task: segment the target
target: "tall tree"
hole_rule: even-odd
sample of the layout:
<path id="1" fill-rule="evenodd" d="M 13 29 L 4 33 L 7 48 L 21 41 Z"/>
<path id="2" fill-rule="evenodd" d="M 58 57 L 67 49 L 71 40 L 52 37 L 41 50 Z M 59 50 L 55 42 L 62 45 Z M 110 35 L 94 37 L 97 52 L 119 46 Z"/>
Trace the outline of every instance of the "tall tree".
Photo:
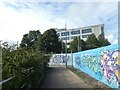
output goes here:
<path id="1" fill-rule="evenodd" d="M 65 53 L 65 47 L 66 49 L 65 44 L 62 40 L 61 40 L 60 39 L 61 45 L 61 53 Z"/>
<path id="2" fill-rule="evenodd" d="M 52 53 L 58 53 L 59 52 L 60 54 L 62 47 L 62 45 L 60 41 L 59 40 L 57 33 L 55 29 L 50 29 L 46 31 L 45 31 L 41 37 L 39 38 L 38 43 L 39 49 L 48 53 L 54 52 Z"/>
<path id="3" fill-rule="evenodd" d="M 71 40 L 70 46 L 70 50 L 71 48 L 72 52 L 82 51 L 86 49 L 86 44 L 84 40 L 83 42 L 83 40 L 79 38 L 75 38 L 72 42 Z M 79 49 L 79 50 L 78 51 L 78 49 Z"/>
<path id="4" fill-rule="evenodd" d="M 103 37 L 101 33 L 98 37 L 98 39 L 99 47 L 106 46 L 111 44 L 108 40 Z"/>
<path id="5" fill-rule="evenodd" d="M 35 43 L 37 39 L 41 33 L 40 34 L 39 30 L 35 31 L 29 31 L 29 33 L 24 35 L 23 36 L 20 46 L 20 47 L 24 48 L 28 48 L 34 46 Z"/>
<path id="6" fill-rule="evenodd" d="M 98 41 L 95 35 L 94 34 L 90 34 L 92 35 L 89 35 L 86 41 L 86 45 L 87 43 L 86 48 L 89 49 L 93 49 L 99 47 Z"/>

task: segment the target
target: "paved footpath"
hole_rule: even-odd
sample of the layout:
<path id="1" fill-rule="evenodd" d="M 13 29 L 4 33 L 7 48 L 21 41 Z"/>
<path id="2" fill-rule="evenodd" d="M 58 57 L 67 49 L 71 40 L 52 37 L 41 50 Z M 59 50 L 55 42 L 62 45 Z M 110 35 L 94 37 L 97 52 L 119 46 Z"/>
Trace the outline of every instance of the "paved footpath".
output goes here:
<path id="1" fill-rule="evenodd" d="M 88 85 L 77 76 L 72 72 L 68 69 L 67 69 L 63 66 L 50 66 L 50 70 L 48 71 L 46 76 L 41 86 L 41 88 L 92 88 Z"/>

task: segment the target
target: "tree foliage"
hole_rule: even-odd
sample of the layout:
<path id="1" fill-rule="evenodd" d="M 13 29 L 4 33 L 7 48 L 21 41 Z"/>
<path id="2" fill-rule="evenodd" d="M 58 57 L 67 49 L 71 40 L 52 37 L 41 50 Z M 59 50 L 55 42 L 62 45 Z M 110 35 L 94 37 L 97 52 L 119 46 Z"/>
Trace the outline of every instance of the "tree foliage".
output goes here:
<path id="1" fill-rule="evenodd" d="M 99 47 L 106 46 L 111 44 L 108 40 L 103 37 L 101 33 L 98 37 L 98 39 Z"/>
<path id="2" fill-rule="evenodd" d="M 87 46 L 86 44 L 87 48 L 88 49 L 92 49 L 100 47 L 99 46 L 98 41 L 95 35 L 94 34 L 90 34 L 92 35 L 89 35 L 86 41 Z"/>
<path id="3" fill-rule="evenodd" d="M 61 50 L 61 53 L 65 53 L 65 48 L 66 48 L 65 44 L 61 39 L 60 43 L 61 42 L 60 44 L 61 48 L 60 46 Z"/>
<path id="4" fill-rule="evenodd" d="M 33 49 L 34 44 L 35 44 L 37 39 L 41 34 L 39 31 L 39 30 L 35 31 L 29 31 L 29 33 L 24 35 L 23 36 L 20 46 L 22 48 L 28 48 L 32 47 Z"/>
<path id="5" fill-rule="evenodd" d="M 3 48 L 2 46 L 2 66 L 3 64 L 2 73 L 2 79 L 4 80 L 13 76 L 14 76 L 14 78 L 6 83 L 3 84 L 2 88 L 6 90 L 7 89 L 13 88 L 17 88 L 26 87 L 26 88 L 31 87 L 37 87 L 37 86 L 42 78 L 48 65 L 49 56 L 46 56 L 43 52 L 39 51 L 35 51 L 37 50 L 33 48 L 28 48 L 30 47 L 29 45 L 24 47 L 23 48 L 19 47 L 15 50 L 12 50 L 11 47 L 6 47 L 6 45 L 5 43 Z"/>
<path id="6" fill-rule="evenodd" d="M 46 31 L 45 31 L 42 36 L 38 39 L 38 44 L 37 42 L 38 49 L 39 49 L 47 53 L 52 53 L 50 52 L 56 53 L 60 53 L 62 48 L 61 42 L 59 41 L 58 36 L 55 30 L 56 29 L 50 29 Z"/>
<path id="7" fill-rule="evenodd" d="M 83 40 L 79 38 L 75 38 L 70 44 L 70 48 L 72 51 L 73 52 L 81 51 L 85 50 L 86 46 L 85 40 L 84 42 Z M 78 51 L 78 49 L 79 49 L 79 50 Z"/>
<path id="8" fill-rule="evenodd" d="M 90 34 L 92 35 L 89 35 L 86 41 L 84 41 L 81 39 L 76 38 L 72 41 L 71 41 L 70 45 L 70 49 L 74 52 L 77 52 L 78 50 L 78 44 L 80 49 L 81 47 L 81 51 L 86 50 L 97 48 L 104 46 L 110 45 L 111 43 L 106 39 L 102 36 L 102 34 L 99 35 L 97 39 L 96 36 L 94 34 Z M 79 40 L 80 41 L 78 41 L 78 40 Z M 79 42 L 79 45 L 78 43 Z"/>

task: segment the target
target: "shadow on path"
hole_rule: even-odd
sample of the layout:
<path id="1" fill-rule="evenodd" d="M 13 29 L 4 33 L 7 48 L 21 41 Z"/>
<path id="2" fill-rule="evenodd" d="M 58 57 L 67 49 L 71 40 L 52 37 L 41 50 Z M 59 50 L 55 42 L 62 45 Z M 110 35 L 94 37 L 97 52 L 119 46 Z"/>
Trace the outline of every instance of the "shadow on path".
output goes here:
<path id="1" fill-rule="evenodd" d="M 91 88 L 91 86 L 90 86 L 83 81 L 81 79 L 68 69 L 63 66 L 49 66 L 50 68 L 47 73 L 45 78 L 42 84 L 41 83 L 41 88 Z"/>

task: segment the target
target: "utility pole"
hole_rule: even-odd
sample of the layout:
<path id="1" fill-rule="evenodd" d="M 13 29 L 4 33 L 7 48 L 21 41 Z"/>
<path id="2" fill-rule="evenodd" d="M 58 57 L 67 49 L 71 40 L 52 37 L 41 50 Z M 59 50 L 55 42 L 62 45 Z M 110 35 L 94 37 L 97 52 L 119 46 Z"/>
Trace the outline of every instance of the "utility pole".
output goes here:
<path id="1" fill-rule="evenodd" d="M 73 54 L 71 49 L 71 54 L 72 66 L 73 68 Z"/>
<path id="2" fill-rule="evenodd" d="M 79 53 L 80 48 L 79 45 L 80 47 L 79 42 L 79 35 L 78 37 L 78 51 Z"/>
<path id="3" fill-rule="evenodd" d="M 67 68 L 67 27 L 65 22 L 65 27 L 66 35 L 65 33 L 66 39 L 66 43 L 65 47 L 66 57 L 65 64 L 65 68 Z"/>

